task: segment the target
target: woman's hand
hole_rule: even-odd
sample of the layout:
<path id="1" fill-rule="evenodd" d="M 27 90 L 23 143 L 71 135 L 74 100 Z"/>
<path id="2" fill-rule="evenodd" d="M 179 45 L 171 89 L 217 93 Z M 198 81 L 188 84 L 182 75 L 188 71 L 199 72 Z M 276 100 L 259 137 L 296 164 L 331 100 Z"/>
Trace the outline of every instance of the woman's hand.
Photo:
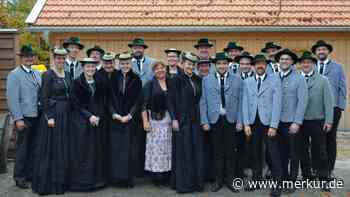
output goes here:
<path id="1" fill-rule="evenodd" d="M 55 126 L 55 121 L 52 117 L 51 119 L 48 119 L 48 127 L 50 128 L 54 128 Z"/>
<path id="2" fill-rule="evenodd" d="M 90 125 L 91 124 L 93 126 L 98 126 L 99 120 L 99 118 L 93 115 L 89 118 Z"/>
<path id="3" fill-rule="evenodd" d="M 175 131 L 179 131 L 179 124 L 177 120 L 173 120 L 172 123 L 172 129 Z"/>
<path id="4" fill-rule="evenodd" d="M 148 121 L 144 121 L 143 123 L 143 127 L 146 132 L 150 132 L 151 130 L 150 122 Z"/>

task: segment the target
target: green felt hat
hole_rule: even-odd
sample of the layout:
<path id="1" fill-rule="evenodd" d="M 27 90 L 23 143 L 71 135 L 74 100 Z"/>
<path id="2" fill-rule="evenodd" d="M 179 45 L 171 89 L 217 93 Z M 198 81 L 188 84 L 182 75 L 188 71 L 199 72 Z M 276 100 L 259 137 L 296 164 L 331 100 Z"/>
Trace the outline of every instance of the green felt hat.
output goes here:
<path id="1" fill-rule="evenodd" d="M 279 61 L 281 56 L 284 55 L 288 55 L 292 58 L 294 63 L 296 63 L 298 61 L 298 57 L 295 53 L 288 49 L 284 49 L 282 50 L 275 55 L 275 59 L 278 63 Z"/>
<path id="2" fill-rule="evenodd" d="M 244 49 L 244 48 L 235 42 L 234 41 L 230 41 L 227 46 L 227 47 L 223 49 L 225 52 L 228 52 L 229 49 L 237 49 L 241 51 L 245 50 Z"/>
<path id="3" fill-rule="evenodd" d="M 307 59 L 311 60 L 315 63 L 317 63 L 317 60 L 310 51 L 304 51 L 300 58 L 299 57 L 299 62 L 300 62 Z"/>
<path id="4" fill-rule="evenodd" d="M 130 48 L 134 46 L 143 46 L 146 50 L 148 47 L 145 43 L 144 39 L 140 38 L 136 38 L 127 45 L 130 47 Z"/>
<path id="5" fill-rule="evenodd" d="M 216 53 L 214 60 L 213 58 L 212 61 L 214 63 L 215 63 L 220 60 L 225 60 L 230 61 L 231 60 L 225 52 L 220 52 Z"/>
<path id="6" fill-rule="evenodd" d="M 261 49 L 262 54 L 263 53 L 266 53 L 268 49 L 275 48 L 278 50 L 280 50 L 282 47 L 279 45 L 273 42 L 266 42 L 265 45 L 265 47 Z"/>
<path id="7" fill-rule="evenodd" d="M 213 47 L 213 45 L 209 40 L 208 38 L 202 38 L 198 40 L 197 44 L 194 45 L 194 48 L 198 49 L 200 46 L 204 46 Z"/>
<path id="8" fill-rule="evenodd" d="M 70 37 L 70 38 L 66 40 L 63 44 L 63 47 L 67 49 L 70 44 L 75 45 L 77 45 L 81 51 L 84 47 L 84 45 L 80 43 L 80 38 L 78 37 Z"/>
<path id="9" fill-rule="evenodd" d="M 258 62 L 263 62 L 267 63 L 267 60 L 264 54 L 258 54 L 256 55 L 255 55 L 252 63 L 255 64 Z"/>
<path id="10" fill-rule="evenodd" d="M 90 56 L 93 50 L 94 51 L 98 51 L 101 55 L 102 56 L 103 56 L 105 52 L 100 46 L 96 45 L 95 46 L 91 48 L 86 51 L 87 56 L 90 57 Z"/>
<path id="11" fill-rule="evenodd" d="M 334 50 L 333 49 L 332 45 L 328 43 L 323 40 L 318 40 L 312 47 L 311 49 L 314 54 L 315 54 L 315 52 L 318 47 L 323 47 L 321 46 L 328 48 L 328 49 L 330 53 Z"/>
<path id="12" fill-rule="evenodd" d="M 17 53 L 17 55 L 22 56 L 29 57 L 36 56 L 37 54 L 37 52 L 32 48 L 31 44 L 27 44 L 29 45 L 23 45 L 21 48 L 19 53 Z"/>
<path id="13" fill-rule="evenodd" d="M 241 59 L 246 58 L 250 59 L 252 63 L 254 59 L 255 58 L 251 55 L 249 54 L 251 53 L 244 51 L 246 52 L 244 52 L 240 55 L 234 58 L 234 61 L 238 63 L 239 63 Z"/>

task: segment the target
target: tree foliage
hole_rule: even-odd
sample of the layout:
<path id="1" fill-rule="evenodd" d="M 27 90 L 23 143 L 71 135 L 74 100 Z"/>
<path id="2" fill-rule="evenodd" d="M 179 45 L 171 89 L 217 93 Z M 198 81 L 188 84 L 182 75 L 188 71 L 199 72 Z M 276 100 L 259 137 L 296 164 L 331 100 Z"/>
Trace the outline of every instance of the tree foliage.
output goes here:
<path id="1" fill-rule="evenodd" d="M 45 64 L 49 63 L 49 59 L 50 55 L 49 50 L 49 46 L 39 35 L 24 31 L 27 26 L 25 21 L 36 1 L 37 0 L 12 0 L 7 2 L 0 5 L 0 28 L 13 28 L 18 29 L 19 35 L 20 45 L 26 44 L 30 43 L 33 47 L 38 53 L 38 58 L 39 62 Z"/>

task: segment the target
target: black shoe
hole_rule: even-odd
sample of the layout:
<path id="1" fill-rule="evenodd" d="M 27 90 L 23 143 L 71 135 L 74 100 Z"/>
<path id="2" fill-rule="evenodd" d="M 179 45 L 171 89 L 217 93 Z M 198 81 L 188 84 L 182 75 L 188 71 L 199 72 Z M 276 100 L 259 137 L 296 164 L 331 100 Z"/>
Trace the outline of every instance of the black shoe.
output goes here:
<path id="1" fill-rule="evenodd" d="M 233 185 L 228 184 L 227 187 L 231 192 L 235 193 L 239 193 L 240 191 L 234 187 L 233 186 Z"/>
<path id="2" fill-rule="evenodd" d="M 199 184 L 196 188 L 195 190 L 198 192 L 203 192 L 204 190 L 204 185 L 203 184 Z"/>
<path id="3" fill-rule="evenodd" d="M 223 186 L 223 184 L 216 182 L 214 182 L 211 186 L 211 191 L 214 192 L 218 192 Z"/>
<path id="4" fill-rule="evenodd" d="M 247 186 L 244 187 L 244 190 L 248 192 L 252 192 L 256 190 L 259 190 L 260 189 L 259 185 L 256 185 L 256 187 L 248 186 L 248 183 Z"/>
<path id="5" fill-rule="evenodd" d="M 322 191 L 325 192 L 331 192 L 331 190 L 328 184 L 327 183 L 324 187 L 323 185 Z"/>
<path id="6" fill-rule="evenodd" d="M 19 188 L 24 189 L 28 189 L 29 188 L 29 184 L 24 180 L 19 180 L 17 181 L 16 182 L 16 186 Z"/>
<path id="7" fill-rule="evenodd" d="M 280 197 L 282 192 L 281 191 L 280 189 L 272 189 L 270 193 L 270 196 L 273 197 Z"/>

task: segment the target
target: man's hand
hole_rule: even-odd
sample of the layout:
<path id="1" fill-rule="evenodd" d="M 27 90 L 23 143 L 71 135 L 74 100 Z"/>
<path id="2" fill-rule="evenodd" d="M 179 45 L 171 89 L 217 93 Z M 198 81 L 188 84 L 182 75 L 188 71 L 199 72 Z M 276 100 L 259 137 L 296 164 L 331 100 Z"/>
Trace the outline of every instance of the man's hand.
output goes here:
<path id="1" fill-rule="evenodd" d="M 52 117 L 51 119 L 48 119 L 48 127 L 50 128 L 54 128 L 55 126 L 55 121 Z"/>
<path id="2" fill-rule="evenodd" d="M 209 124 L 204 124 L 203 123 L 202 128 L 204 131 L 209 131 L 210 129 L 210 128 Z"/>
<path id="3" fill-rule="evenodd" d="M 27 127 L 24 121 L 22 120 L 17 120 L 15 123 L 16 129 L 18 130 L 22 130 Z"/>
<path id="4" fill-rule="evenodd" d="M 268 133 L 268 137 L 274 137 L 276 135 L 277 131 L 277 129 L 275 128 L 269 128 Z"/>
<path id="5" fill-rule="evenodd" d="M 296 123 L 292 123 L 289 128 L 289 133 L 292 134 L 296 134 L 299 130 L 300 129 L 300 125 Z"/>
<path id="6" fill-rule="evenodd" d="M 326 123 L 325 123 L 323 127 L 323 130 L 327 132 L 329 132 L 332 128 L 332 124 Z"/>

